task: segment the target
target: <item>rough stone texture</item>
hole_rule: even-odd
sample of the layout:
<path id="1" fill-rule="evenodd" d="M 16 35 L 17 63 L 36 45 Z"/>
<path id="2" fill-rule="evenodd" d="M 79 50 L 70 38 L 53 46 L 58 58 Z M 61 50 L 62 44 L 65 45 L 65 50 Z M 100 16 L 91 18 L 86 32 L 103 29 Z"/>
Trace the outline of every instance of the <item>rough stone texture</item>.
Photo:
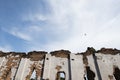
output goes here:
<path id="1" fill-rule="evenodd" d="M 30 80 L 30 78 L 34 70 L 36 71 L 37 80 L 58 80 L 60 79 L 58 75 L 58 73 L 62 72 L 63 73 L 65 74 L 65 80 L 119 80 L 120 78 L 120 50 L 109 48 L 101 48 L 101 49 L 97 51 L 93 48 L 92 47 L 88 47 L 86 51 L 81 53 L 71 53 L 70 51 L 66 50 L 62 50 L 50 52 L 50 54 L 46 53 L 48 52 L 40 51 L 34 51 L 27 53 L 29 54 L 14 52 L 4 52 L 0 51 L 0 80 Z"/>
<path id="2" fill-rule="evenodd" d="M 28 58 L 24 58 L 20 60 L 22 61 L 21 62 L 18 69 L 16 76 L 15 75 L 15 80 L 29 80 L 34 70 L 36 71 L 36 75 L 38 80 L 40 80 L 42 72 L 43 65 L 43 61 L 45 60 L 33 61 L 32 60 Z"/>
<path id="3" fill-rule="evenodd" d="M 72 53 L 70 51 L 66 50 L 62 50 L 58 51 L 54 51 L 50 53 L 52 56 L 64 58 L 68 58 L 70 53 Z"/>
<path id="4" fill-rule="evenodd" d="M 109 48 L 101 48 L 101 49 L 97 51 L 97 53 L 108 54 L 114 55 L 119 54 L 120 54 L 120 50 Z"/>
<path id="5" fill-rule="evenodd" d="M 42 51 L 36 52 L 38 51 L 32 51 L 34 52 L 29 52 L 27 58 L 31 58 L 29 59 L 33 61 L 43 60 L 45 58 L 45 54 L 47 54 L 47 52 Z"/>
<path id="6" fill-rule="evenodd" d="M 88 47 L 86 51 L 84 52 L 78 53 L 75 55 L 81 55 L 88 56 L 97 52 L 96 51 L 93 47 Z"/>
<path id="7" fill-rule="evenodd" d="M 6 53 L 6 54 L 1 63 L 0 68 L 0 80 L 8 80 L 13 79 L 14 76 L 16 71 L 17 71 L 17 69 L 20 59 L 20 55 L 16 54 L 15 56 L 14 53 L 10 52 L 12 53 Z"/>
<path id="8" fill-rule="evenodd" d="M 118 54 L 114 55 L 108 54 L 107 55 L 102 53 L 96 53 L 97 62 L 99 67 L 100 72 L 102 79 L 103 80 L 115 80 L 114 73 L 114 67 L 117 66 L 120 70 L 120 55 Z M 119 72 L 119 74 L 120 74 L 120 73 Z M 117 79 L 116 78 L 116 80 L 117 80 Z"/>
<path id="9" fill-rule="evenodd" d="M 45 63 L 44 67 L 45 65 L 43 75 L 43 80 L 49 79 L 50 80 L 56 80 L 57 76 L 56 76 L 58 72 L 63 72 L 64 71 L 66 76 L 66 80 L 70 80 L 69 77 L 70 76 L 69 73 L 69 62 L 68 58 L 64 57 L 66 58 L 61 57 L 57 57 L 50 54 L 47 54 L 46 56 Z"/>
<path id="10" fill-rule="evenodd" d="M 58 65 L 57 65 L 55 69 L 58 71 L 60 71 L 60 70 L 62 67 Z"/>

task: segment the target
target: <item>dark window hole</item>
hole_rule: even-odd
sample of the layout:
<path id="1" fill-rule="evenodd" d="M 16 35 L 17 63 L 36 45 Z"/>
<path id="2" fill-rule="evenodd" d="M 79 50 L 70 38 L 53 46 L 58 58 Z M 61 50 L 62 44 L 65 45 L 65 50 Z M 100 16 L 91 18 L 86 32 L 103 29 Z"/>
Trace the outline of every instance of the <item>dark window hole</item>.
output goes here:
<path id="1" fill-rule="evenodd" d="M 114 68 L 114 73 L 113 74 L 116 80 L 120 80 L 120 69 L 117 67 Z"/>
<path id="2" fill-rule="evenodd" d="M 57 80 L 65 80 L 65 76 L 66 78 L 65 73 L 66 72 L 61 71 L 59 72 L 57 72 L 56 79 Z"/>
<path id="3" fill-rule="evenodd" d="M 94 79 L 95 77 L 95 73 L 91 70 L 89 66 L 86 66 L 86 72 L 84 76 L 84 80 L 96 80 Z"/>
<path id="4" fill-rule="evenodd" d="M 74 59 L 70 59 L 73 61 L 74 61 Z"/>

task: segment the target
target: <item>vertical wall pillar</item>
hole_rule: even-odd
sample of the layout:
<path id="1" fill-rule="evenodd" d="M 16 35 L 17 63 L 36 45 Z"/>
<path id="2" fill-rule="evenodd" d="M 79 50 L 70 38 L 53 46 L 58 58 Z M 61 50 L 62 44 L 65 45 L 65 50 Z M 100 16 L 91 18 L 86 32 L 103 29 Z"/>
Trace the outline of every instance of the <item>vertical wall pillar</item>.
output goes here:
<path id="1" fill-rule="evenodd" d="M 90 71 L 92 71 L 95 75 L 94 80 L 99 80 L 98 75 L 97 77 L 97 72 L 95 67 L 94 58 L 93 60 L 93 55 L 92 54 L 85 57 L 87 57 L 88 64 L 86 65 L 85 63 L 85 66 L 88 66 Z M 86 73 L 88 74 L 86 75 L 92 75 L 90 74 Z"/>
<path id="2" fill-rule="evenodd" d="M 46 79 L 51 80 L 49 79 L 51 74 L 50 71 L 52 65 L 51 64 L 51 57 L 50 59 L 51 55 L 52 54 L 46 54 L 45 61 L 44 62 L 43 75 L 43 80 L 48 80 Z"/>
<path id="3" fill-rule="evenodd" d="M 12 53 L 6 53 L 8 54 L 4 53 L 5 54 L 6 54 L 3 58 L 0 64 L 0 80 L 8 80 L 12 79 L 13 80 L 16 72 L 17 70 L 18 65 L 20 60 L 20 56 L 11 52 Z"/>
<path id="4" fill-rule="evenodd" d="M 114 67 L 118 67 L 120 70 L 120 63 L 119 65 L 120 61 L 120 57 L 119 54 L 115 55 L 107 54 L 107 55 L 100 53 L 96 53 L 97 60 L 100 70 L 101 75 L 103 80 L 115 80 L 115 78 L 113 74 L 114 74 Z"/>
<path id="5" fill-rule="evenodd" d="M 82 55 L 70 54 L 71 68 L 71 74 L 72 78 L 71 76 L 72 80 L 84 80 L 84 73 L 85 75 L 84 69 L 85 71 L 82 57 Z"/>
<path id="6" fill-rule="evenodd" d="M 56 80 L 58 76 L 56 75 L 60 72 L 65 73 L 65 80 L 70 80 L 69 77 L 69 66 L 68 62 L 69 64 L 68 60 L 69 62 L 68 58 L 69 56 L 68 52 L 64 51 L 54 51 L 56 52 L 51 52 L 51 53 L 46 55 L 45 64 L 44 68 L 43 79 L 45 80 L 49 79 L 50 80 Z"/>

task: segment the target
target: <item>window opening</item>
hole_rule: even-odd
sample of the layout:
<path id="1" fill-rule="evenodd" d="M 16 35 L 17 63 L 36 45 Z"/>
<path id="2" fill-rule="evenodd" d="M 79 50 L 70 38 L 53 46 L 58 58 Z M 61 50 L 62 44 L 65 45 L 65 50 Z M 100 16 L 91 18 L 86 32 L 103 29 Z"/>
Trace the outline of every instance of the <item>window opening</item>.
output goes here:
<path id="1" fill-rule="evenodd" d="M 32 74 L 30 78 L 30 80 L 37 80 L 37 78 L 35 69 L 34 69 Z"/>
<path id="2" fill-rule="evenodd" d="M 89 66 L 86 66 L 86 72 L 84 76 L 84 80 L 96 80 L 94 79 L 95 77 L 95 73 L 91 70 Z"/>
<path id="3" fill-rule="evenodd" d="M 120 80 L 120 69 L 117 67 L 114 68 L 114 73 L 113 74 L 116 80 Z"/>
<path id="4" fill-rule="evenodd" d="M 65 72 L 60 72 L 62 71 L 58 72 L 57 71 L 57 75 L 56 80 L 65 80 Z"/>

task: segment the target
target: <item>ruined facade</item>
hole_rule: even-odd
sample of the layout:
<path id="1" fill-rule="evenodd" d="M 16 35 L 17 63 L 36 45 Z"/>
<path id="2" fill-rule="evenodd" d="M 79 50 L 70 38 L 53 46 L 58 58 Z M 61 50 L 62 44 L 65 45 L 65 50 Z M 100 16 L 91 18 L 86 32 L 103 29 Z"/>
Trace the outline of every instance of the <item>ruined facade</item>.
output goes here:
<path id="1" fill-rule="evenodd" d="M 0 80 L 30 80 L 30 78 L 34 70 L 36 73 L 36 79 L 39 80 L 60 80 L 60 73 L 64 74 L 64 78 L 66 78 L 62 80 L 120 80 L 120 50 L 114 49 L 108 49 L 102 48 L 101 50 L 95 51 L 95 49 L 93 48 L 88 48 L 85 52 L 79 53 L 71 53 L 70 51 L 64 50 L 54 51 L 49 53 L 42 51 L 37 51 L 29 52 L 28 54 L 24 53 L 8 52 L 6 53 L 1 51 L 0 54 Z"/>

